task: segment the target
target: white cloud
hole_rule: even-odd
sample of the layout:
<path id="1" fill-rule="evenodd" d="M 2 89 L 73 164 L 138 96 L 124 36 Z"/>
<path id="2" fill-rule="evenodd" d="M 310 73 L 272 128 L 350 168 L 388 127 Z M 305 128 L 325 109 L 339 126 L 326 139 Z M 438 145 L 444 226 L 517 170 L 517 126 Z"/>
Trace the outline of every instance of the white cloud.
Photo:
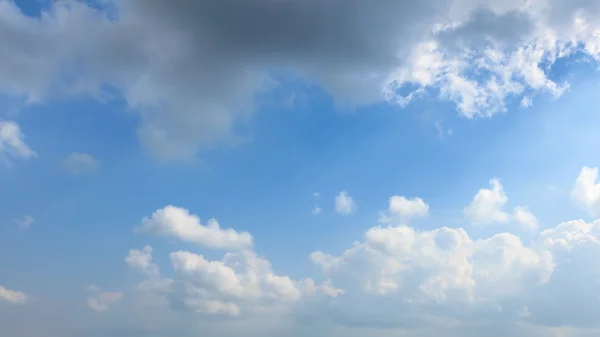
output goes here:
<path id="1" fill-rule="evenodd" d="M 528 229 L 533 230 L 537 229 L 539 225 L 537 219 L 526 207 L 522 206 L 515 207 L 513 217 L 516 222 L 521 225 Z"/>
<path id="2" fill-rule="evenodd" d="M 472 201 L 463 211 L 464 215 L 475 224 L 487 224 L 496 222 L 503 223 L 508 222 L 510 218 L 510 215 L 502 210 L 502 209 L 509 200 L 504 192 L 503 187 L 498 179 L 491 179 L 490 181 L 491 189 L 482 188 L 477 193 Z"/>
<path id="3" fill-rule="evenodd" d="M 600 183 L 597 183 L 598 173 L 598 168 L 583 167 L 572 189 L 571 194 L 573 200 L 583 207 L 587 209 L 591 214 L 595 215 L 600 214 Z"/>
<path id="4" fill-rule="evenodd" d="M 95 295 L 88 297 L 88 304 L 90 308 L 96 311 L 100 312 L 104 312 L 109 310 L 110 306 L 119 302 L 123 299 L 123 292 L 102 292 Z"/>
<path id="5" fill-rule="evenodd" d="M 286 312 L 303 296 L 314 296 L 318 294 L 329 297 L 336 297 L 343 294 L 343 290 L 335 288 L 329 279 L 317 285 L 311 278 L 296 282 L 287 276 L 281 276 L 274 273 L 269 262 L 251 251 L 245 250 L 226 253 L 222 259 L 213 261 L 207 259 L 201 255 L 186 251 L 177 251 L 170 254 L 171 264 L 176 273 L 176 279 L 160 279 L 157 266 L 152 263 L 151 248 L 145 247 L 142 259 L 138 256 L 141 251 L 133 249 L 126 259 L 127 264 L 133 268 L 142 271 L 148 279 L 139 285 L 139 289 L 151 293 L 166 294 L 173 308 L 197 312 L 206 315 L 218 315 L 233 316 L 263 314 L 268 313 L 273 314 Z M 153 272 L 149 274 L 147 265 L 152 267 Z"/>
<path id="6" fill-rule="evenodd" d="M 339 214 L 347 215 L 355 212 L 357 208 L 356 204 L 353 199 L 354 198 L 350 197 L 346 191 L 341 191 L 335 198 L 335 208 L 336 212 L 341 213 Z"/>
<path id="7" fill-rule="evenodd" d="M 142 225 L 136 229 L 136 232 L 175 238 L 179 240 L 204 246 L 213 249 L 220 249 L 233 250 L 250 248 L 252 245 L 252 236 L 246 232 L 238 232 L 233 229 L 221 229 L 216 219 L 209 219 L 207 225 L 202 225 L 199 218 L 185 209 L 173 206 L 167 206 L 154 212 L 151 217 L 145 217 L 142 221 Z"/>
<path id="8" fill-rule="evenodd" d="M 83 174 L 90 173 L 96 170 L 99 166 L 99 161 L 89 154 L 86 153 L 72 152 L 65 158 L 60 162 L 60 168 L 67 172 L 74 174 Z"/>
<path id="9" fill-rule="evenodd" d="M 314 215 L 318 215 L 322 213 L 322 208 L 321 208 L 317 206 L 315 206 L 312 211 L 312 212 Z"/>
<path id="10" fill-rule="evenodd" d="M 14 122 L 0 120 L 0 163 L 7 165 L 12 165 L 12 160 L 17 159 L 28 159 L 36 157 L 37 155 L 34 151 L 30 149 L 24 141 L 24 137 L 18 124 Z"/>
<path id="11" fill-rule="evenodd" d="M 22 218 L 24 219 L 19 219 L 15 220 L 15 223 L 20 230 L 25 231 L 29 230 L 31 226 L 35 221 L 31 216 L 27 215 L 26 215 Z"/>
<path id="12" fill-rule="evenodd" d="M 27 299 L 27 295 L 24 293 L 19 291 L 13 290 L 8 289 L 0 285 L 0 299 L 15 304 L 23 304 L 25 303 Z"/>
<path id="13" fill-rule="evenodd" d="M 508 198 L 505 193 L 502 185 L 498 179 L 495 178 L 490 180 L 491 189 L 482 188 L 477 193 L 470 204 L 463 209 L 463 213 L 474 225 L 484 225 L 496 223 L 505 223 L 512 221 L 530 230 L 536 229 L 538 226 L 537 218 L 531 213 L 527 207 L 523 206 L 516 206 L 512 214 L 505 211 L 504 208 L 508 202 Z"/>
<path id="14" fill-rule="evenodd" d="M 159 269 L 157 265 L 152 262 L 152 252 L 153 250 L 151 246 L 147 245 L 142 250 L 132 249 L 130 250 L 128 255 L 125 260 L 126 264 L 131 268 L 142 272 L 150 277 L 159 277 Z"/>
<path id="15" fill-rule="evenodd" d="M 386 223 L 399 222 L 417 217 L 426 217 L 429 213 L 429 206 L 420 198 L 416 197 L 409 199 L 403 196 L 392 196 L 389 200 L 389 205 L 387 213 L 381 215 L 380 222 Z"/>

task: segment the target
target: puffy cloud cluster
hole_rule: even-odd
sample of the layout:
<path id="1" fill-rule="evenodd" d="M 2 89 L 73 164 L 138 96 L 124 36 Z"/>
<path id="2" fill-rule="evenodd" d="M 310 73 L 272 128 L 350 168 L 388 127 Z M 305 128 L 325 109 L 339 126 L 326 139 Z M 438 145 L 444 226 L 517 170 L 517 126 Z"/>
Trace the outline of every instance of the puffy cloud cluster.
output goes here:
<path id="1" fill-rule="evenodd" d="M 0 29 L 4 47 L 1 52 L 0 89 L 5 94 L 23 98 L 30 103 L 43 103 L 50 98 L 89 95 L 105 101 L 119 94 L 142 121 L 137 132 L 141 142 L 162 159 L 188 159 L 199 150 L 225 144 L 236 144 L 241 138 L 236 131 L 260 105 L 256 97 L 277 87 L 281 77 L 273 76 L 273 70 L 284 69 L 307 81 L 317 83 L 341 103 L 368 104 L 384 100 L 403 105 L 430 92 L 455 103 L 461 115 L 468 117 L 491 116 L 500 111 L 514 98 L 529 107 L 538 93 L 547 93 L 555 97 L 561 94 L 569 85 L 551 80 L 547 73 L 556 60 L 580 53 L 596 61 L 600 54 L 598 13 L 600 9 L 593 1 L 529 0 L 499 1 L 429 0 L 413 3 L 385 0 L 376 2 L 311 0 L 234 2 L 230 0 L 125 1 L 103 2 L 94 7 L 81 1 L 61 0 L 53 2 L 39 17 L 26 17 L 12 1 L 0 2 L 0 16 L 5 24 Z"/>
<path id="2" fill-rule="evenodd" d="M 242 314 L 250 315 L 256 313 L 267 312 L 271 314 L 283 313 L 302 297 L 319 295 L 335 297 L 344 292 L 332 286 L 330 279 L 318 284 L 311 279 L 296 281 L 287 276 L 276 275 L 269 262 L 252 250 L 252 242 L 250 234 L 237 232 L 232 229 L 221 230 L 215 220 L 207 228 L 201 225 L 198 218 L 187 210 L 172 206 L 168 206 L 155 212 L 152 217 L 143 219 L 140 232 L 156 234 L 176 238 L 182 241 L 195 243 L 206 249 L 221 249 L 230 250 L 219 260 L 210 260 L 203 256 L 189 251 L 176 251 L 169 254 L 171 264 L 176 276 L 171 279 L 161 277 L 158 265 L 152 262 L 152 247 L 146 246 L 141 250 L 131 249 L 125 261 L 130 268 L 140 271 L 147 278 L 138 286 L 142 290 L 165 295 L 173 308 L 192 311 L 208 315 L 238 316 Z"/>
<path id="3" fill-rule="evenodd" d="M 539 232 L 528 242 L 523 242 L 519 236 L 503 232 L 478 238 L 471 237 L 467 228 L 443 227 L 431 230 L 418 229 L 407 225 L 388 224 L 369 228 L 362 239 L 337 255 L 317 250 L 308 256 L 320 272 L 320 283 L 310 278 L 298 280 L 275 272 L 269 262 L 250 247 L 240 249 L 234 245 L 227 249 L 207 241 L 223 242 L 220 235 L 212 235 L 202 240 L 186 240 L 184 236 L 166 235 L 187 242 L 197 243 L 200 250 L 207 249 L 206 254 L 179 249 L 168 254 L 172 274 L 168 277 L 162 275 L 152 256 L 152 246 L 131 250 L 125 260 L 128 266 L 144 276 L 137 290 L 147 294 L 159 295 L 171 309 L 191 311 L 201 316 L 223 316 L 232 322 L 247 322 L 264 316 L 299 319 L 305 324 L 320 326 L 325 323 L 361 329 L 403 329 L 418 336 L 419 328 L 428 326 L 473 334 L 477 325 L 492 327 L 506 326 L 507 331 L 556 331 L 555 326 L 569 326 L 588 329 L 599 328 L 594 313 L 600 310 L 600 301 L 595 293 L 600 283 L 600 268 L 589 262 L 600 255 L 600 221 L 572 220 Z M 389 214 L 408 218 L 427 215 L 429 208 L 423 199 L 394 196 L 390 200 Z M 501 212 L 508 200 L 497 180 L 492 180 L 492 188 L 478 191 L 473 202 L 489 211 Z M 191 219 L 192 227 L 200 226 L 196 216 L 183 209 L 169 206 L 183 216 L 160 222 L 174 228 L 187 228 Z M 121 298 L 116 294 L 97 292 L 98 296 L 90 297 L 90 306 L 102 311 Z M 226 249 L 219 259 L 208 258 L 216 251 Z M 162 217 L 154 216 L 143 220 L 142 226 Z M 518 208 L 510 217 L 518 217 Z"/>

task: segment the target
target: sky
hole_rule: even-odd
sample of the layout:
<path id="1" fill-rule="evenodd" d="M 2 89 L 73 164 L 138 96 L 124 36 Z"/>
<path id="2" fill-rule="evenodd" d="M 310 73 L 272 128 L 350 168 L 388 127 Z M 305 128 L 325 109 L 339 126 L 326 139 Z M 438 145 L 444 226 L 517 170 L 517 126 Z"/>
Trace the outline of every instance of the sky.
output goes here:
<path id="1" fill-rule="evenodd" d="M 392 0 L 219 0 L 106 0 L 86 1 L 0 0 L 0 297 L 0 335 L 12 337 L 318 336 L 495 337 L 597 337 L 600 306 L 600 189 L 600 123 L 599 103 L 600 4 L 590 0 L 426 0 L 415 2 Z"/>

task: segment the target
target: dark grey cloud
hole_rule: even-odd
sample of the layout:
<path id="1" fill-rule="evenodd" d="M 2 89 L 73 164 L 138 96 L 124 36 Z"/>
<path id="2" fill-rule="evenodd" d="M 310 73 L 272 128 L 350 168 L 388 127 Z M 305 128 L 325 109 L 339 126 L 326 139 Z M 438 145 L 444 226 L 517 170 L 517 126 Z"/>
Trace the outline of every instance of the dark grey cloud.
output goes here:
<path id="1" fill-rule="evenodd" d="M 150 151 L 165 160 L 193 158 L 199 150 L 235 144 L 245 139 L 239 131 L 259 107 L 253 97 L 258 92 L 267 92 L 278 84 L 268 72 L 279 69 L 321 86 L 339 102 L 355 105 L 372 103 L 388 99 L 392 102 L 407 102 L 408 98 L 396 97 L 395 87 L 414 81 L 417 87 L 440 86 L 446 97 L 458 103 L 462 114 L 469 116 L 480 114 L 490 115 L 501 106 L 506 94 L 523 92 L 518 88 L 510 92 L 493 90 L 469 75 L 473 71 L 456 66 L 462 48 L 478 46 L 490 37 L 503 41 L 513 50 L 535 37 L 555 13 L 518 1 L 473 1 L 459 0 L 427 1 L 293 0 L 200 0 L 141 0 L 106 2 L 107 6 L 90 7 L 80 2 L 62 0 L 55 2 L 41 18 L 27 17 L 10 1 L 0 4 L 0 36 L 4 46 L 0 52 L 0 91 L 43 104 L 49 99 L 64 98 L 82 94 L 105 100 L 115 94 L 122 95 L 130 108 L 139 113 L 141 122 L 137 135 Z M 420 48 L 423 42 L 440 41 L 437 49 Z M 491 70 L 496 73 L 519 71 L 502 65 Z M 577 8 L 570 4 L 561 15 L 570 18 Z M 534 86 L 530 79 L 519 82 L 523 87 Z M 592 10 L 598 9 L 590 2 L 580 2 Z M 529 60 L 533 66 L 544 60 Z M 106 85 L 116 90 L 106 91 Z"/>

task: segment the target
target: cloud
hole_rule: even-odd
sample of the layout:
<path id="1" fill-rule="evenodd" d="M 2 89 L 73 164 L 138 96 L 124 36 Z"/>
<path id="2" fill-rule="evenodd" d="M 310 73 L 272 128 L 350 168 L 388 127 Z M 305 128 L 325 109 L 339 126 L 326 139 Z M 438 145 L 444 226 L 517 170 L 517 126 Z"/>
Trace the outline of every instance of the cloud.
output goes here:
<path id="1" fill-rule="evenodd" d="M 355 212 L 357 208 L 356 204 L 353 199 L 354 198 L 350 197 L 346 191 L 341 191 L 335 198 L 335 208 L 336 212 L 345 215 L 351 214 Z"/>
<path id="2" fill-rule="evenodd" d="M 505 223 L 512 221 L 528 229 L 532 230 L 537 228 L 538 224 L 537 218 L 524 206 L 516 206 L 512 214 L 503 210 L 508 202 L 508 198 L 505 193 L 502 185 L 498 179 L 495 178 L 490 180 L 491 189 L 482 188 L 477 193 L 469 205 L 463 209 L 463 213 L 474 225 L 486 225 L 496 223 Z"/>
<path id="3" fill-rule="evenodd" d="M 317 215 L 321 214 L 322 212 L 322 208 L 321 208 L 317 206 L 315 206 L 312 211 L 312 214 Z"/>
<path id="4" fill-rule="evenodd" d="M 389 205 L 387 214 L 382 214 L 379 222 L 388 223 L 405 220 L 412 218 L 428 216 L 429 212 L 429 207 L 422 199 L 417 197 L 409 199 L 403 196 L 392 196 L 389 200 Z"/>
<path id="5" fill-rule="evenodd" d="M 27 299 L 27 295 L 24 293 L 19 291 L 13 290 L 8 289 L 0 285 L 0 299 L 9 302 L 13 304 L 23 304 L 25 303 Z"/>
<path id="6" fill-rule="evenodd" d="M 180 0 L 175 4 L 158 1 L 103 2 L 101 6 L 89 6 L 82 2 L 62 0 L 53 2 L 39 19 L 24 15 L 12 1 L 3 1 L 0 10 L 4 25 L 0 32 L 3 42 L 0 90 L 6 94 L 22 98 L 29 103 L 44 103 L 51 99 L 87 95 L 106 101 L 120 95 L 139 118 L 138 138 L 153 153 L 163 160 L 187 160 L 199 151 L 238 143 L 245 138 L 238 131 L 261 105 L 255 97 L 276 87 L 280 81 L 269 70 L 284 69 L 309 82 L 319 84 L 341 104 L 359 105 L 385 101 L 402 106 L 419 97 L 432 93 L 455 103 L 460 114 L 469 118 L 491 116 L 504 109 L 509 99 L 545 93 L 557 97 L 568 87 L 567 83 L 556 83 L 548 77 L 546 68 L 557 60 L 579 52 L 598 60 L 600 53 L 597 36 L 599 7 L 592 2 L 568 3 L 556 0 L 542 2 L 496 1 L 426 0 L 416 4 L 385 0 L 375 4 L 358 1 L 264 1 L 248 3 Z"/>
<path id="7" fill-rule="evenodd" d="M 12 160 L 19 159 L 30 159 L 36 157 L 37 155 L 34 151 L 30 149 L 24 141 L 24 137 L 18 124 L 14 122 L 0 120 L 0 163 L 11 166 L 13 164 Z"/>
<path id="8" fill-rule="evenodd" d="M 110 306 L 121 301 L 123 297 L 123 292 L 103 292 L 93 296 L 88 297 L 88 304 L 90 308 L 94 310 L 99 312 L 103 312 L 108 311 Z"/>
<path id="9" fill-rule="evenodd" d="M 250 248 L 252 245 L 252 236 L 246 232 L 238 232 L 233 229 L 221 229 L 216 219 L 210 219 L 206 226 L 201 224 L 199 218 L 185 209 L 173 206 L 167 206 L 156 211 L 149 217 L 145 217 L 142 221 L 142 225 L 134 230 L 139 233 L 170 237 L 186 242 L 197 244 L 208 248 L 215 249 L 236 250 Z"/>
<path id="10" fill-rule="evenodd" d="M 151 246 L 147 245 L 141 250 L 133 249 L 130 250 L 128 255 L 125 260 L 126 264 L 131 268 L 142 272 L 151 278 L 159 276 L 159 269 L 157 265 L 152 262 L 152 252 L 153 250 Z"/>
<path id="11" fill-rule="evenodd" d="M 571 196 L 574 201 L 586 209 L 590 213 L 593 215 L 600 214 L 600 183 L 596 183 L 598 176 L 598 168 L 584 167 L 581 170 L 579 175 L 576 180 L 571 192 Z"/>
<path id="12" fill-rule="evenodd" d="M 61 161 L 59 165 L 61 169 L 72 174 L 83 174 L 90 173 L 96 170 L 99 166 L 99 161 L 89 154 L 85 153 L 73 152 Z"/>
<path id="13" fill-rule="evenodd" d="M 19 219 L 15 220 L 15 223 L 20 230 L 25 231 L 29 230 L 31 225 L 36 221 L 30 216 L 26 215 L 22 218 L 24 219 Z"/>

